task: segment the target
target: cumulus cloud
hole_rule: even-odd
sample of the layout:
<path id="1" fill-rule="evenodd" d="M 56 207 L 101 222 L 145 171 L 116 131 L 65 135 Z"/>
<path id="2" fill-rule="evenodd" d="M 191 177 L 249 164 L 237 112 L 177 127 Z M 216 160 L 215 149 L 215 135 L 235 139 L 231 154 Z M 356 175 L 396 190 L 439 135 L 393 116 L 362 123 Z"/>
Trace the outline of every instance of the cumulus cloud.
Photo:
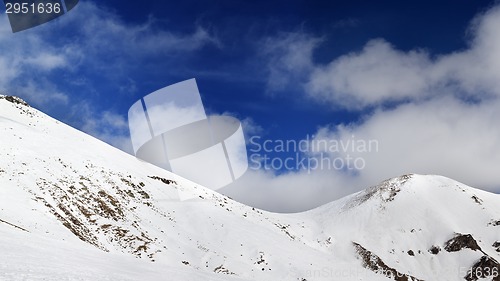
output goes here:
<path id="1" fill-rule="evenodd" d="M 388 101 L 417 100 L 431 96 L 450 94 L 477 99 L 483 99 L 493 96 L 498 97 L 500 93 L 500 54 L 500 36 L 495 31 L 500 21 L 500 7 L 495 7 L 476 18 L 470 28 L 471 39 L 468 49 L 439 56 L 432 60 L 427 52 L 420 50 L 414 50 L 407 52 L 399 51 L 382 39 L 370 41 L 361 52 L 345 55 L 331 62 L 325 67 L 317 67 L 311 75 L 307 85 L 308 93 L 313 97 L 322 99 L 354 109 L 372 105 L 377 105 Z"/>
<path id="2" fill-rule="evenodd" d="M 409 173 L 440 174 L 489 191 L 500 192 L 500 176 L 497 170 L 500 162 L 500 129 L 497 124 L 500 117 L 500 35 L 496 32 L 500 22 L 500 7 L 495 7 L 474 19 L 469 29 L 470 39 L 468 48 L 451 53 L 434 56 L 423 50 L 400 51 L 383 39 L 370 40 L 361 51 L 347 54 L 335 59 L 326 65 L 315 64 L 312 60 L 312 53 L 319 42 L 310 36 L 290 36 L 278 38 L 284 45 L 274 45 L 280 49 L 270 61 L 270 81 L 274 81 L 278 69 L 282 80 L 302 87 L 306 95 L 317 101 L 327 102 L 334 108 L 342 107 L 359 113 L 363 117 L 360 122 L 344 124 L 332 124 L 318 129 L 313 138 L 306 140 L 310 143 L 341 144 L 334 150 L 319 146 L 311 151 L 300 154 L 304 157 L 322 157 L 330 161 L 353 159 L 362 159 L 363 167 L 359 169 L 343 166 L 294 171 L 278 174 L 264 170 L 250 171 L 243 180 L 223 191 L 241 201 L 272 211 L 303 211 L 373 185 L 387 178 Z M 343 149 L 342 144 L 376 141 L 376 148 Z M 290 53 L 296 50 L 287 46 L 305 46 L 302 60 L 294 60 Z M 389 109 L 383 105 L 389 102 L 394 105 Z"/>
<path id="3" fill-rule="evenodd" d="M 289 157 L 293 158 L 290 163 L 291 168 L 284 173 L 278 175 L 271 169 L 249 170 L 244 177 L 232 185 L 222 190 L 225 194 L 250 205 L 276 212 L 297 212 L 313 208 L 366 188 L 388 178 L 410 173 L 443 175 L 475 187 L 494 192 L 500 192 L 498 168 L 500 161 L 500 130 L 497 125 L 500 115 L 500 100 L 474 104 L 464 102 L 454 97 L 443 97 L 416 103 L 407 103 L 390 110 L 378 110 L 363 122 L 356 124 L 340 124 L 319 128 L 312 138 L 303 140 L 310 143 L 311 151 L 298 154 L 282 154 L 270 153 L 269 166 L 273 158 L 278 159 L 276 166 L 279 167 Z M 306 169 L 295 170 L 297 161 L 306 158 Z M 308 159 L 316 159 L 324 163 L 319 165 L 315 162 L 308 167 Z M 259 152 L 264 153 L 262 148 Z"/>
<path id="4" fill-rule="evenodd" d="M 366 163 L 366 167 L 360 171 L 359 177 L 364 178 L 364 182 L 376 182 L 386 178 L 408 173 L 437 174 L 447 176 L 474 186 L 494 191 L 498 189 L 500 180 L 500 175 L 496 172 L 496 168 L 500 162 L 500 152 L 495 148 L 500 146 L 500 131 L 496 124 L 500 114 L 500 100 L 478 104 L 469 104 L 452 97 L 445 97 L 419 103 L 411 103 L 402 105 L 392 110 L 385 111 L 379 110 L 363 123 L 356 126 L 350 126 L 340 125 L 334 128 L 323 128 L 318 131 L 316 138 L 348 140 L 353 137 L 364 140 L 376 140 L 379 146 L 377 151 L 366 152 L 348 151 L 351 157 L 363 157 Z M 341 152 L 343 158 L 346 154 Z"/>
<path id="5" fill-rule="evenodd" d="M 309 173 L 306 171 L 294 172 L 279 176 L 270 171 L 258 171 L 249 169 L 242 177 L 232 184 L 223 188 L 218 191 L 240 202 L 262 209 L 270 211 L 287 213 L 304 211 L 313 208 L 349 194 L 357 190 L 353 188 L 349 188 L 353 182 L 352 178 L 340 173 L 332 174 L 331 171 L 319 170 Z"/>
<path id="6" fill-rule="evenodd" d="M 378 39 L 369 42 L 360 53 L 352 53 L 339 58 L 324 67 L 316 67 L 311 74 L 306 86 L 309 95 L 320 100 L 324 100 L 333 104 L 343 106 L 350 109 L 358 109 L 388 101 L 400 101 L 408 98 L 415 99 L 421 99 L 431 93 L 431 86 L 435 78 L 430 71 L 432 66 L 427 53 L 420 51 L 413 51 L 406 53 L 397 50 L 384 40 Z"/>
<path id="7" fill-rule="evenodd" d="M 271 43 L 265 49 L 270 56 L 268 67 L 269 75 L 268 80 L 270 85 L 283 85 L 285 81 L 297 82 L 296 76 L 302 77 L 298 80 L 309 97 L 352 110 L 359 110 L 372 106 L 377 106 L 388 102 L 417 101 L 426 99 L 437 95 L 450 94 L 464 98 L 482 99 L 500 95 L 500 37 L 496 31 L 500 21 L 500 7 L 495 7 L 476 17 L 469 28 L 470 39 L 468 48 L 452 53 L 433 56 L 424 49 L 416 49 L 408 51 L 401 51 L 383 39 L 370 40 L 359 52 L 352 52 L 335 59 L 325 65 L 315 64 L 312 59 L 314 51 L 322 41 L 318 38 L 301 33 L 290 33 L 265 41 Z M 271 90 L 279 90 L 279 87 L 270 87 Z"/>

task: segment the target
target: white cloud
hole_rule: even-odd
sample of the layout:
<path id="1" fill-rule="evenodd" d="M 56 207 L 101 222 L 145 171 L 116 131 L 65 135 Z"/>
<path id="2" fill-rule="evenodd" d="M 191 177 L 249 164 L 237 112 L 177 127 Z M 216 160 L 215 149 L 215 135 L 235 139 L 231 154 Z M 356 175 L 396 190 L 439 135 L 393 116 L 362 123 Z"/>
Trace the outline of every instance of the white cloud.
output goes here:
<path id="1" fill-rule="evenodd" d="M 158 28 L 155 18 L 150 18 L 145 22 L 137 24 L 126 23 L 118 15 L 111 11 L 90 1 L 81 1 L 76 8 L 66 15 L 64 21 L 57 22 L 54 28 L 71 29 L 72 32 L 78 34 L 78 38 L 74 38 L 77 45 L 82 48 L 87 56 L 94 59 L 98 56 L 113 54 L 114 57 L 123 63 L 127 63 L 123 59 L 131 59 L 139 57 L 160 55 L 173 56 L 195 50 L 210 44 L 217 46 L 221 44 L 218 39 L 201 26 L 197 26 L 193 32 L 184 34 L 177 34 L 170 31 Z"/>
<path id="2" fill-rule="evenodd" d="M 352 178 L 350 178 L 343 174 L 329 171 L 320 170 L 309 173 L 305 171 L 289 173 L 284 175 L 278 176 L 271 172 L 248 170 L 245 175 L 232 184 L 218 191 L 236 200 L 254 207 L 276 212 L 297 212 L 306 210 L 329 202 L 333 200 L 349 194 L 360 189 L 350 188 L 354 182 Z"/>
<path id="3" fill-rule="evenodd" d="M 349 125 L 344 124 L 320 128 L 315 135 L 316 143 L 321 140 L 338 143 L 338 149 L 331 149 L 323 154 L 315 153 L 316 158 L 330 159 L 330 163 L 339 160 L 344 164 L 336 167 L 325 164 L 316 169 L 289 172 L 277 175 L 271 171 L 259 170 L 250 170 L 242 179 L 222 190 L 223 193 L 247 204 L 272 211 L 283 212 L 295 212 L 310 209 L 371 186 L 385 179 L 411 173 L 443 175 L 465 183 L 474 187 L 496 192 L 500 191 L 500 175 L 498 171 L 500 160 L 500 130 L 497 124 L 500 119 L 500 100 L 478 104 L 469 104 L 452 97 L 444 97 L 418 103 L 409 103 L 387 111 L 379 110 L 360 124 Z M 353 163 L 355 159 L 361 159 L 362 169 L 356 169 Z M 281 162 L 290 155 L 277 153 Z M 352 145 L 361 141 L 369 149 L 363 150 L 361 144 Z M 351 163 L 348 170 L 347 159 L 351 159 Z M 341 148 L 344 143 L 347 149 Z M 370 146 L 369 141 L 375 142 Z"/>
<path id="4" fill-rule="evenodd" d="M 314 50 L 322 40 L 321 38 L 311 37 L 304 33 L 301 32 L 297 33 L 284 33 L 275 38 L 268 38 L 263 41 L 261 55 L 265 57 L 269 60 L 267 70 L 269 73 L 268 85 L 271 90 L 282 90 L 288 86 L 292 82 L 296 83 L 295 79 L 303 79 L 304 75 L 311 71 L 314 66 L 312 62 L 312 55 Z"/>
<path id="5" fill-rule="evenodd" d="M 279 70 L 280 80 L 300 86 L 314 99 L 331 104 L 333 108 L 340 107 L 358 111 L 364 118 L 359 123 L 345 124 L 335 124 L 317 129 L 315 140 L 319 140 L 348 143 L 354 140 L 368 141 L 375 140 L 378 148 L 369 151 L 349 150 L 338 150 L 322 154 L 328 159 L 363 159 L 365 165 L 361 170 L 338 169 L 318 169 L 310 171 L 293 171 L 278 175 L 268 171 L 250 171 L 242 180 L 222 191 L 238 200 L 272 211 L 299 211 L 312 208 L 377 183 L 384 179 L 409 173 L 438 174 L 450 177 L 472 186 L 495 192 L 500 192 L 500 176 L 498 169 L 500 162 L 500 128 L 497 123 L 500 118 L 500 35 L 497 31 L 500 24 L 500 7 L 494 7 L 474 20 L 470 29 L 471 39 L 468 49 L 433 57 L 424 50 L 400 51 L 382 39 L 372 40 L 359 52 L 344 55 L 325 65 L 313 64 L 312 52 L 317 43 L 313 38 L 302 35 L 277 38 L 284 44 L 275 44 L 279 49 L 270 60 L 270 84 L 277 78 L 273 70 Z M 303 53 L 305 60 L 289 59 L 293 49 L 287 46 L 308 46 Z M 396 102 L 391 110 L 379 105 L 387 102 Z M 371 106 L 372 114 L 362 110 Z"/>
<path id="6" fill-rule="evenodd" d="M 59 47 L 48 44 L 39 34 L 31 32 L 11 33 L 6 14 L 1 14 L 0 19 L 1 26 L 0 31 L 0 89 L 5 93 L 23 96 L 25 99 L 38 105 L 48 103 L 60 102 L 64 103 L 68 100 L 68 96 L 57 88 L 56 83 L 50 82 L 44 78 L 44 74 L 48 74 L 57 69 L 64 69 L 70 64 L 71 58 L 66 56 L 65 52 L 60 52 Z"/>
<path id="7" fill-rule="evenodd" d="M 241 120 L 242 130 L 243 128 L 243 130 L 246 143 L 248 144 L 249 140 L 252 136 L 265 134 L 264 133 L 264 128 L 258 124 L 250 117 L 247 117 Z M 227 115 L 231 116 L 231 114 L 224 114 L 222 115 Z"/>
<path id="8" fill-rule="evenodd" d="M 208 45 L 222 45 L 207 29 L 195 25 L 192 32 L 179 34 L 159 28 L 153 17 L 142 23 L 128 24 L 114 12 L 97 3 L 89 1 L 80 1 L 78 5 L 69 13 L 54 21 L 19 33 L 11 32 L 6 14 L 0 15 L 0 92 L 20 96 L 34 106 L 43 108 L 45 112 L 52 114 L 54 110 L 61 117 L 61 107 L 68 108 L 64 121 L 129 153 L 132 151 L 128 130 L 128 123 L 123 114 L 118 113 L 115 109 L 102 109 L 102 103 L 92 105 L 93 100 L 112 93 L 106 92 L 98 92 L 97 86 L 86 75 L 98 74 L 109 85 L 116 85 L 116 93 L 129 94 L 137 91 L 137 83 L 132 79 L 127 71 L 145 59 L 152 58 L 156 61 L 171 58 L 175 59 Z"/>
<path id="9" fill-rule="evenodd" d="M 347 140 L 354 135 L 356 139 L 369 140 L 377 140 L 380 149 L 369 153 L 357 152 L 349 152 L 352 157 L 363 157 L 366 161 L 366 168 L 361 171 L 359 177 L 364 178 L 363 182 L 376 182 L 386 178 L 408 173 L 438 174 L 450 177 L 480 188 L 494 190 L 499 187 L 500 175 L 496 170 L 500 161 L 500 152 L 496 148 L 500 146 L 500 131 L 497 125 L 497 121 L 500 116 L 500 101 L 496 100 L 491 102 L 471 105 L 450 97 L 446 97 L 419 103 L 413 103 L 402 105 L 393 110 L 387 111 L 378 111 L 363 123 L 352 127 L 341 125 L 335 128 L 323 128 L 318 133 L 318 138 Z"/>
<path id="10" fill-rule="evenodd" d="M 360 53 L 354 53 L 343 56 L 324 67 L 316 67 L 312 73 L 306 87 L 308 92 L 312 97 L 349 108 L 358 109 L 371 105 L 376 105 L 385 101 L 398 101 L 408 98 L 419 99 L 428 95 L 433 78 L 430 72 L 431 63 L 426 53 L 422 51 L 413 51 L 405 53 L 396 50 L 388 43 L 381 39 L 370 41 Z"/>
<path id="11" fill-rule="evenodd" d="M 121 115 L 111 111 L 98 112 L 92 104 L 88 102 L 82 102 L 71 107 L 72 117 L 72 123 L 75 123 L 76 127 L 84 132 L 93 136 L 129 154 L 133 154 L 132 144 L 130 138 L 127 119 L 124 115 Z"/>
<path id="12" fill-rule="evenodd" d="M 469 29 L 471 36 L 468 49 L 433 57 L 426 50 L 418 49 L 407 51 L 400 51 L 383 39 L 375 39 L 368 42 L 361 51 L 347 54 L 335 59 L 326 65 L 315 64 L 312 58 L 314 51 L 321 43 L 320 39 L 300 33 L 293 33 L 267 40 L 269 46 L 265 48 L 270 56 L 268 64 L 269 74 L 268 81 L 271 90 L 280 90 L 283 84 L 293 82 L 295 86 L 303 87 L 309 96 L 320 101 L 325 101 L 335 106 L 354 110 L 358 110 L 371 106 L 377 106 L 387 102 L 418 101 L 445 94 L 477 99 L 494 96 L 500 96 L 500 36 L 497 31 L 500 21 L 500 5 L 476 17 Z"/>
<path id="13" fill-rule="evenodd" d="M 57 86 L 54 83 L 42 78 L 38 79 L 34 79 L 33 77 L 25 77 L 14 83 L 9 87 L 15 88 L 15 95 L 19 96 L 27 100 L 30 104 L 39 106 L 40 105 L 49 105 L 53 106 L 60 105 L 67 105 L 69 101 L 69 96 L 65 93 L 59 90 Z"/>
<path id="14" fill-rule="evenodd" d="M 34 56 L 26 59 L 26 64 L 29 65 L 34 66 L 43 70 L 48 71 L 52 70 L 53 69 L 66 67 L 67 63 L 66 59 L 63 55 L 59 54 L 49 53 L 42 52 L 42 53 L 37 54 Z"/>
<path id="15" fill-rule="evenodd" d="M 191 33 L 177 34 L 158 28 L 153 18 L 148 19 L 145 23 L 133 24 L 126 23 L 113 12 L 90 1 L 81 1 L 74 10 L 59 19 L 29 30 L 17 33 L 11 32 L 6 14 L 0 15 L 0 69 L 0 89 L 6 92 L 15 94 L 19 88 L 39 88 L 41 92 L 50 94 L 45 99 L 53 102 L 51 91 L 57 96 L 65 95 L 67 98 L 57 98 L 61 101 L 69 99 L 69 94 L 63 92 L 60 85 L 63 80 L 49 83 L 47 79 L 40 81 L 39 77 L 45 77 L 57 70 L 69 70 L 76 78 L 83 67 L 99 71 L 101 76 L 114 77 L 114 82 L 125 86 L 117 85 L 118 89 L 135 91 L 135 82 L 126 75 L 119 76 L 127 71 L 134 62 L 145 57 L 176 57 L 210 44 L 220 46 L 220 42 L 205 29 L 199 26 L 195 27 Z M 48 105 L 43 103 L 44 98 L 39 98 L 31 101 L 39 105 Z M 121 80 L 115 77 L 126 77 Z"/>
<path id="16" fill-rule="evenodd" d="M 16 63 L 10 60 L 9 58 L 5 57 L 0 57 L 0 73 L 2 73 L 2 75 L 0 75 L 0 86 L 1 84 L 3 90 L 5 90 L 5 85 L 14 79 L 14 78 L 18 76 L 20 72 L 20 70 Z"/>

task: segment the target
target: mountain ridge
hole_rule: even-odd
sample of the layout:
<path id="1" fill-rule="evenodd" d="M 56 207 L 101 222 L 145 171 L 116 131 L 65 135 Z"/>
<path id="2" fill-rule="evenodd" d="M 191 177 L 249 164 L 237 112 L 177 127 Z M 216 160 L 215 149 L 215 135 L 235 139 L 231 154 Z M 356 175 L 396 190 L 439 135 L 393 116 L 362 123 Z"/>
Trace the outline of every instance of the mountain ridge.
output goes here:
<path id="1" fill-rule="evenodd" d="M 400 280 L 387 276 L 388 272 L 399 273 L 415 280 L 478 280 L 477 275 L 467 274 L 475 268 L 497 268 L 500 257 L 500 196 L 479 190 L 440 176 L 407 175 L 387 180 L 375 186 L 303 213 L 293 214 L 275 214 L 249 207 L 162 169 L 142 161 L 62 123 L 28 106 L 21 99 L 0 97 L 0 230 L 4 242 L 0 242 L 0 251 L 7 254 L 0 258 L 0 280 L 57 279 L 136 280 L 162 280 L 165 275 L 182 280 L 304 280 Z M 80 264 L 81 270 L 72 271 L 59 267 L 53 257 L 64 258 L 76 250 L 84 256 L 68 258 L 66 267 L 72 268 Z M 449 247 L 447 252 L 447 245 L 475 245 L 479 247 Z M 103 265 L 96 264 L 93 259 L 103 260 Z M 30 270 L 22 272 L 18 263 Z M 370 265 L 369 260 L 381 261 Z"/>

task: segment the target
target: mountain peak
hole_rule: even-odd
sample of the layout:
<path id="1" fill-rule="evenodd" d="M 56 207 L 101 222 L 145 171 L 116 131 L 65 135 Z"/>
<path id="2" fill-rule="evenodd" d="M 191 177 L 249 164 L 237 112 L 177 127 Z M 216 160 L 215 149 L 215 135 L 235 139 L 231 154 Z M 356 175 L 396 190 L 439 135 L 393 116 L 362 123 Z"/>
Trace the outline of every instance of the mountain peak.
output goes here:
<path id="1" fill-rule="evenodd" d="M 379 184 L 375 186 L 368 188 L 364 196 L 366 199 L 365 201 L 377 194 L 386 202 L 394 200 L 395 196 L 402 190 L 400 189 L 408 183 L 411 180 L 415 177 L 415 174 L 406 174 L 401 176 L 385 180 Z"/>
<path id="2" fill-rule="evenodd" d="M 415 174 L 406 174 L 401 176 L 385 180 L 378 184 L 374 186 L 368 188 L 358 193 L 345 205 L 344 209 L 349 209 L 353 207 L 358 206 L 369 200 L 373 198 L 378 198 L 385 202 L 393 201 L 394 199 L 401 190 L 402 187 L 415 177 Z"/>
<path id="3" fill-rule="evenodd" d="M 15 96 L 4 95 L 0 95 L 0 100 L 4 99 L 5 100 L 12 103 L 29 107 L 31 107 L 28 103 L 19 97 Z"/>

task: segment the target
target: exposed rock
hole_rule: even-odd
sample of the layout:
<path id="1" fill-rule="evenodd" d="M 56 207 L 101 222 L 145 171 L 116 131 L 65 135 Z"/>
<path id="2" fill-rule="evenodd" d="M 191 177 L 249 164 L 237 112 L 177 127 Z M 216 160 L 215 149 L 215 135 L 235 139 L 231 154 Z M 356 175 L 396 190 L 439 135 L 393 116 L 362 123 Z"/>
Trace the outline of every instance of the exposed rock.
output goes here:
<path id="1" fill-rule="evenodd" d="M 500 252 L 500 241 L 496 241 L 492 246 L 497 249 L 495 250 L 498 252 Z"/>
<path id="2" fill-rule="evenodd" d="M 430 253 L 435 255 L 439 253 L 441 250 L 442 249 L 438 246 L 434 246 L 436 245 L 432 246 L 429 250 Z"/>
<path id="3" fill-rule="evenodd" d="M 215 274 L 216 273 L 232 275 L 236 275 L 234 274 L 236 273 L 232 272 L 226 268 L 222 265 L 219 266 L 214 269 Z"/>
<path id="4" fill-rule="evenodd" d="M 401 190 L 401 187 L 408 181 L 412 178 L 413 174 L 408 174 L 396 178 L 390 179 L 384 181 L 378 185 L 370 187 L 363 192 L 358 195 L 344 206 L 343 209 L 346 210 L 359 205 L 367 201 L 372 198 L 376 197 L 380 198 L 384 202 L 389 202 L 394 200 L 394 199 Z"/>
<path id="5" fill-rule="evenodd" d="M 456 252 L 466 248 L 470 249 L 474 251 L 479 250 L 481 251 L 481 249 L 474 238 L 473 238 L 471 234 L 456 234 L 456 236 L 445 243 L 445 245 L 444 249 L 449 252 Z"/>
<path id="6" fill-rule="evenodd" d="M 475 195 L 474 194 L 471 198 L 478 204 L 480 205 L 482 204 L 482 200 L 478 197 Z"/>
<path id="7" fill-rule="evenodd" d="M 295 236 L 290 233 L 288 229 L 289 226 L 290 228 L 290 225 L 283 225 L 279 223 L 275 223 L 276 226 L 288 236 L 291 240 L 295 240 Z"/>
<path id="8" fill-rule="evenodd" d="M 135 181 L 132 177 L 110 171 L 102 167 L 95 167 L 87 164 L 88 174 L 98 174 L 106 180 L 104 184 L 87 175 L 74 175 L 70 177 L 64 177 L 54 181 L 41 178 L 36 181 L 38 192 L 29 191 L 33 196 L 34 200 L 43 203 L 50 213 L 56 217 L 64 226 L 80 239 L 104 251 L 108 251 L 113 248 L 130 253 L 138 257 L 147 256 L 154 262 L 153 257 L 158 247 L 156 237 L 151 237 L 147 230 L 138 223 L 127 218 L 137 215 L 135 209 L 126 207 L 132 204 L 136 206 L 140 204 L 145 205 L 149 210 L 167 218 L 167 215 L 151 206 L 151 199 L 144 189 L 145 183 Z M 73 170 L 70 166 L 60 161 L 64 169 Z M 101 237 L 105 237 L 108 243 L 102 243 Z M 50 195 L 46 200 L 44 194 Z"/>
<path id="9" fill-rule="evenodd" d="M 0 96 L 0 99 L 4 99 L 12 103 L 21 105 L 25 106 L 30 107 L 30 106 L 27 102 L 20 98 L 15 96 Z"/>
<path id="10" fill-rule="evenodd" d="M 488 278 L 492 278 L 491 281 L 500 281 L 500 264 L 494 259 L 490 257 L 485 255 L 478 261 L 469 270 L 464 278 L 469 281 L 475 281 L 479 279 Z"/>
<path id="11" fill-rule="evenodd" d="M 424 281 L 408 274 L 402 273 L 386 265 L 382 259 L 359 244 L 354 242 L 353 244 L 359 257 L 361 258 L 363 266 L 364 267 L 378 274 L 385 275 L 387 278 L 398 281 Z"/>
<path id="12" fill-rule="evenodd" d="M 162 182 L 165 184 L 169 185 L 172 184 L 177 185 L 177 184 L 174 180 L 166 179 L 161 177 L 155 176 L 149 176 L 149 178 L 161 181 Z"/>
<path id="13" fill-rule="evenodd" d="M 500 226 L 500 220 L 492 220 L 489 224 L 488 222 L 488 226 Z"/>

